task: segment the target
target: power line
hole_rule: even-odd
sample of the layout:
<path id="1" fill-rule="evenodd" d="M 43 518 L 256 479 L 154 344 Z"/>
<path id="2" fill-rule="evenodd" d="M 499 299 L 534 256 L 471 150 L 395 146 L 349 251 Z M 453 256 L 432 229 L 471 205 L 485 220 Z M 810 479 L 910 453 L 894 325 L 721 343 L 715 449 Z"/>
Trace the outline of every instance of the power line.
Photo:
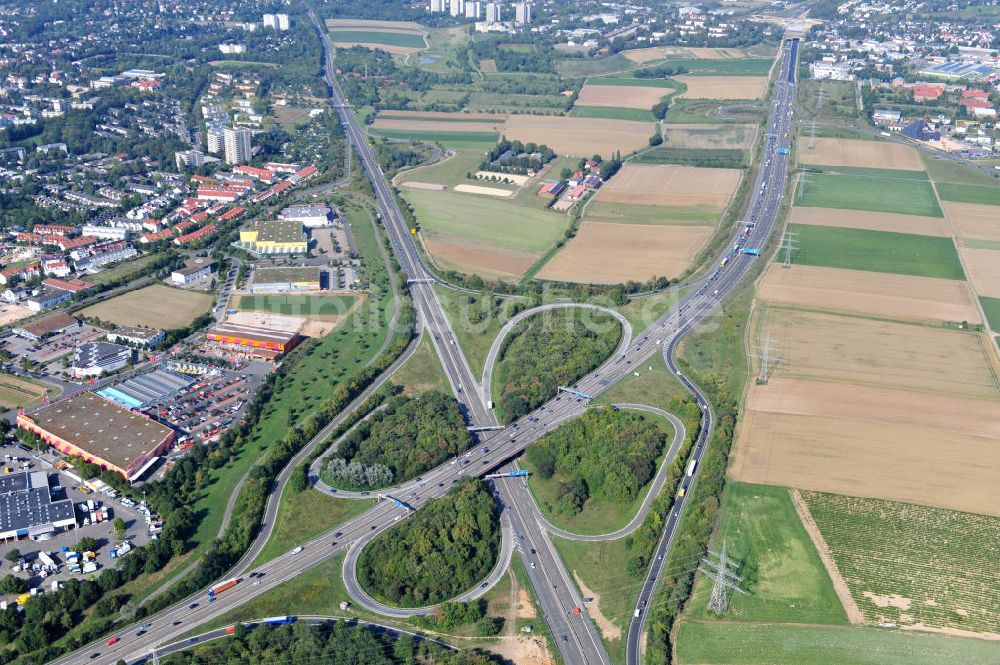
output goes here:
<path id="1" fill-rule="evenodd" d="M 769 376 L 774 367 L 782 361 L 780 357 L 780 349 L 772 345 L 770 335 L 767 335 L 763 341 L 763 344 L 758 346 L 753 357 L 759 362 L 760 368 L 756 383 L 759 385 L 767 384 Z"/>
<path id="2" fill-rule="evenodd" d="M 736 564 L 729 560 L 726 544 L 724 540 L 720 553 L 716 554 L 709 550 L 710 557 L 705 557 L 702 562 L 705 567 L 699 567 L 700 571 L 714 581 L 712 590 L 708 605 L 708 610 L 720 615 L 725 612 L 729 605 L 729 591 L 734 590 L 740 593 L 747 593 L 739 586 L 744 579 L 735 573 Z M 712 561 L 712 556 L 718 561 Z"/>
<path id="3" fill-rule="evenodd" d="M 799 235 L 796 233 L 786 231 L 782 239 L 782 248 L 785 252 L 784 256 L 783 265 L 784 268 L 790 268 L 792 261 L 792 254 L 794 250 L 798 249 L 798 242 L 795 238 Z"/>

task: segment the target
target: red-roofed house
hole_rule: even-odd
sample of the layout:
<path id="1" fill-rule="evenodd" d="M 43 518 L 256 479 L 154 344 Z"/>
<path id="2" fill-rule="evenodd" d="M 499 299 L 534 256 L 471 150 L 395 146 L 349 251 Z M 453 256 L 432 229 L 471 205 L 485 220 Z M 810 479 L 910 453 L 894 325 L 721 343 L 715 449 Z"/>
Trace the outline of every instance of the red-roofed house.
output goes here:
<path id="1" fill-rule="evenodd" d="M 190 243 L 216 232 L 216 225 L 214 224 L 208 224 L 201 228 L 195 231 L 185 235 L 182 235 L 174 239 L 174 244 L 179 246 Z"/>
<path id="2" fill-rule="evenodd" d="M 571 200 L 579 200 L 583 198 L 586 194 L 588 190 L 585 185 L 580 184 L 569 191 L 566 195 L 567 198 Z"/>
<path id="3" fill-rule="evenodd" d="M 269 184 L 273 182 L 275 175 L 274 171 L 264 168 L 260 168 L 244 165 L 240 165 L 233 167 L 232 172 L 245 175 L 265 183 Z"/>
<path id="4" fill-rule="evenodd" d="M 96 284 L 77 279 L 72 279 L 66 280 L 54 278 L 49 278 L 42 281 L 43 285 L 73 293 L 79 293 L 96 287 Z"/>
<path id="5" fill-rule="evenodd" d="M 44 235 L 59 235 L 70 236 L 78 231 L 77 227 L 65 225 L 52 225 L 36 224 L 33 228 L 33 232 Z"/>
<path id="6" fill-rule="evenodd" d="M 5 285 L 14 283 L 22 279 L 30 279 L 39 275 L 39 264 L 29 264 L 27 265 L 8 268 L 0 271 L 0 284 Z"/>
<path id="7" fill-rule="evenodd" d="M 911 84 L 910 88 L 913 94 L 915 102 L 936 101 L 943 93 L 944 87 L 940 85 L 926 84 Z"/>
<path id="8" fill-rule="evenodd" d="M 174 236 L 174 229 L 164 229 L 156 232 L 143 234 L 140 238 L 140 243 L 146 244 L 170 238 Z"/>
<path id="9" fill-rule="evenodd" d="M 95 244 L 100 240 L 97 236 L 81 236 L 77 238 L 61 238 L 54 242 L 64 252 Z"/>

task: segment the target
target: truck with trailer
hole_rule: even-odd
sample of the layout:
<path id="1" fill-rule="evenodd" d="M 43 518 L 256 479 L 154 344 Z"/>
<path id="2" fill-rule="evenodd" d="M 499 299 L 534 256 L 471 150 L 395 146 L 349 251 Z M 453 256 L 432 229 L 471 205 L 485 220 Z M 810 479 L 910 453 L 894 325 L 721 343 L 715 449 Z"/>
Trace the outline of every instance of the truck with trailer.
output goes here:
<path id="1" fill-rule="evenodd" d="M 692 458 L 688 463 L 685 470 L 685 476 L 689 477 L 693 476 L 694 472 L 697 462 L 697 458 Z"/>
<path id="2" fill-rule="evenodd" d="M 207 593 L 210 600 L 211 601 L 218 597 L 223 592 L 237 585 L 240 580 L 236 578 L 232 578 L 221 582 L 209 588 Z"/>

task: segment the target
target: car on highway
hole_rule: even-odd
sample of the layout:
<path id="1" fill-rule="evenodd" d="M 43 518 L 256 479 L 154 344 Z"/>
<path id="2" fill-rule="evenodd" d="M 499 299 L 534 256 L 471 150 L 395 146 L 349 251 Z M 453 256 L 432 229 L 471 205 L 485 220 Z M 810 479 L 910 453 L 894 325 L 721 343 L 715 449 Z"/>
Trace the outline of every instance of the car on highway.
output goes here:
<path id="1" fill-rule="evenodd" d="M 119 642 L 120 638 L 117 636 L 112 636 L 106 641 L 106 645 L 108 646 L 112 646 Z"/>

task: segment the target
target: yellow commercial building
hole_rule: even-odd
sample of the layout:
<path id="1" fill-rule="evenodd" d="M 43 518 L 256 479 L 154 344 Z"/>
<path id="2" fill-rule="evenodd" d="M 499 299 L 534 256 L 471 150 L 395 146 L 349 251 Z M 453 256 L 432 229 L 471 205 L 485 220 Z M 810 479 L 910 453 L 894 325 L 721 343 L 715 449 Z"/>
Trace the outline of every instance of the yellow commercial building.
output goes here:
<path id="1" fill-rule="evenodd" d="M 276 221 L 259 221 L 253 226 L 240 230 L 240 243 L 246 250 L 259 255 L 292 254 L 302 254 L 308 252 L 308 241 L 301 222 L 278 220 Z"/>

